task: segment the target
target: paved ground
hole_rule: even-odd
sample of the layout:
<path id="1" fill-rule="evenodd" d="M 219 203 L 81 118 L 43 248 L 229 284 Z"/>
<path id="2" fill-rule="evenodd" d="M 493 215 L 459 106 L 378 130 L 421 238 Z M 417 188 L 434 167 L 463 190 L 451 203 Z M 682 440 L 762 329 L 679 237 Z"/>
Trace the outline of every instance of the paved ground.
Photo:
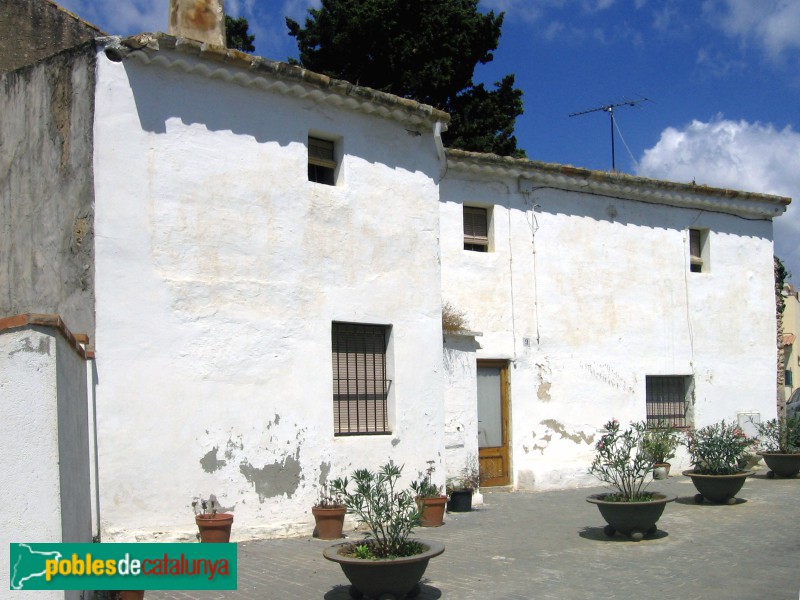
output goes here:
<path id="1" fill-rule="evenodd" d="M 695 504 L 692 482 L 681 475 L 651 484 L 650 489 L 676 494 L 678 501 L 668 504 L 654 537 L 637 543 L 620 536 L 606 538 L 598 509 L 584 498 L 602 488 L 533 493 L 513 492 L 484 492 L 485 505 L 472 513 L 448 514 L 444 527 L 418 530 L 418 536 L 445 541 L 445 554 L 432 560 L 425 575 L 419 600 L 450 599 L 466 600 L 609 599 L 798 600 L 800 596 L 800 478 L 768 480 L 762 472 L 748 479 L 735 506 Z M 238 591 L 232 592 L 146 592 L 146 600 L 189 599 L 250 599 L 349 600 L 347 582 L 338 565 L 322 558 L 322 549 L 330 543 L 310 538 L 240 542 Z"/>

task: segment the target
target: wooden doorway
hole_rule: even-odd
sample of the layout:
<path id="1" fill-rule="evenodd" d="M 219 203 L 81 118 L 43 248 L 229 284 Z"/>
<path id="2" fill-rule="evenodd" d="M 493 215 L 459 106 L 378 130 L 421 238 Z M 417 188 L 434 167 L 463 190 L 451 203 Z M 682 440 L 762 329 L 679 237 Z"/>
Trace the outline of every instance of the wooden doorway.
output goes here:
<path id="1" fill-rule="evenodd" d="M 508 376 L 508 362 L 497 360 L 477 360 L 478 429 L 479 439 L 479 469 L 481 486 L 500 486 L 510 484 L 509 437 Z"/>

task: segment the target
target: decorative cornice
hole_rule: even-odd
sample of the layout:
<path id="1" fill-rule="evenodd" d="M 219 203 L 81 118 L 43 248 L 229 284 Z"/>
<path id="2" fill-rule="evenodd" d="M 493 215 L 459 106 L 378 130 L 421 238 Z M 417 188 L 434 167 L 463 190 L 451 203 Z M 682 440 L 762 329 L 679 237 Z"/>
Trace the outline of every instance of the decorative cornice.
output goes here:
<path id="1" fill-rule="evenodd" d="M 658 204 L 728 213 L 747 218 L 772 219 L 784 213 L 792 199 L 786 197 L 724 189 L 692 184 L 684 184 L 623 174 L 598 171 L 556 164 L 448 149 L 447 154 L 449 170 L 482 176 L 513 177 L 519 180 L 520 191 L 531 191 L 540 186 Z"/>
<path id="2" fill-rule="evenodd" d="M 235 84 L 293 96 L 398 121 L 407 124 L 432 126 L 438 122 L 446 126 L 450 120 L 449 114 L 422 103 L 322 75 L 297 66 L 250 55 L 239 51 L 205 44 L 192 40 L 161 33 L 145 33 L 126 38 L 108 37 L 99 39 L 98 43 L 109 59 L 116 62 L 133 58 L 145 64 L 153 64 Z"/>

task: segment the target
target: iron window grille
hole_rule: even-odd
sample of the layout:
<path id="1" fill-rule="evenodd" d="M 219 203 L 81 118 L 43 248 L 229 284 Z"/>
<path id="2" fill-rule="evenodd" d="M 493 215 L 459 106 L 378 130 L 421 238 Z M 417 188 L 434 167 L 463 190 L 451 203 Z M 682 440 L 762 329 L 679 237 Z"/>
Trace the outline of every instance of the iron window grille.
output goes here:
<path id="1" fill-rule="evenodd" d="M 389 434 L 387 401 L 390 381 L 387 377 L 386 360 L 387 326 L 340 323 L 332 323 L 332 346 L 334 429 L 335 435 L 372 434 Z"/>
<path id="2" fill-rule="evenodd" d="M 677 428 L 689 428 L 689 422 L 688 415 L 692 390 L 691 377 L 685 376 L 646 376 L 646 395 L 647 427 L 652 428 L 657 428 L 660 422 L 666 422 Z"/>

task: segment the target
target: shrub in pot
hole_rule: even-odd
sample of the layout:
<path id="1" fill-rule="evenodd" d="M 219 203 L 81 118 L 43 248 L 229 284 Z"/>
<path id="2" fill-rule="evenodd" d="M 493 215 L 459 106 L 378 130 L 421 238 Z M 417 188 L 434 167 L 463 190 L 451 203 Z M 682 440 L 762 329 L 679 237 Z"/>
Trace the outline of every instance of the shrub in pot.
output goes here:
<path id="1" fill-rule="evenodd" d="M 613 490 L 609 493 L 595 494 L 588 497 L 586 501 L 596 504 L 607 524 L 603 531 L 610 537 L 617 532 L 627 535 L 634 541 L 640 541 L 647 535 L 655 533 L 657 529 L 656 524 L 668 502 L 674 501 L 676 497 L 646 490 L 648 477 L 654 466 L 653 457 L 643 450 L 643 439 L 647 430 L 645 422 L 631 423 L 627 429 L 621 430 L 618 420 L 612 420 L 605 424 L 603 434 L 595 445 L 595 456 L 589 471 Z"/>
<path id="2" fill-rule="evenodd" d="M 449 512 L 468 512 L 472 510 L 472 497 L 475 491 L 478 490 L 480 481 L 477 459 L 474 456 L 469 459 L 458 477 L 452 478 L 448 481 L 447 487 L 448 503 L 447 507 Z"/>
<path id="3" fill-rule="evenodd" d="M 761 450 L 757 454 L 762 457 L 770 470 L 767 473 L 767 477 L 772 478 L 776 475 L 783 477 L 792 477 L 800 471 L 800 418 L 795 417 L 773 419 L 757 425 Z"/>
<path id="4" fill-rule="evenodd" d="M 701 503 L 706 499 L 715 503 L 735 504 L 737 494 L 744 484 L 746 478 L 753 472 L 744 470 L 749 452 L 754 443 L 753 439 L 747 437 L 738 425 L 723 420 L 688 433 L 685 443 L 694 469 L 683 471 L 684 475 L 689 476 L 699 493 L 695 495 L 695 502 Z"/>
<path id="5" fill-rule="evenodd" d="M 312 514 L 315 519 L 315 530 L 313 535 L 323 540 L 331 540 L 343 537 L 343 533 L 344 517 L 346 512 L 346 508 L 342 500 L 341 495 L 331 492 L 326 482 L 322 487 L 319 493 L 318 500 L 312 507 Z"/>
<path id="6" fill-rule="evenodd" d="M 195 514 L 195 520 L 199 530 L 199 538 L 202 543 L 227 543 L 230 541 L 231 529 L 234 517 L 232 513 L 219 513 L 220 505 L 213 493 L 207 500 L 200 497 L 194 497 L 192 504 Z"/>
<path id="7" fill-rule="evenodd" d="M 351 584 L 351 596 L 359 598 L 365 595 L 377 599 L 385 595 L 401 598 L 416 591 L 430 559 L 444 552 L 444 545 L 438 542 L 415 539 L 411 537 L 414 528 L 420 524 L 421 516 L 412 488 L 402 489 L 399 482 L 403 469 L 391 461 L 374 472 L 366 469 L 355 470 L 349 478 L 340 478 L 331 482 L 331 490 L 341 495 L 348 512 L 355 515 L 357 521 L 367 527 L 368 532 L 363 540 L 336 544 L 325 549 L 323 553 L 325 558 L 338 563 Z"/>
<path id="8" fill-rule="evenodd" d="M 420 525 L 424 527 L 437 527 L 442 525 L 445 507 L 447 501 L 447 497 L 443 492 L 442 486 L 437 485 L 432 482 L 432 478 L 434 470 L 434 461 L 428 461 L 428 467 L 424 475 L 420 473 L 421 479 L 411 482 L 411 488 L 413 491 L 421 514 Z"/>
<path id="9" fill-rule="evenodd" d="M 667 421 L 660 420 L 653 424 L 649 424 L 642 441 L 643 450 L 650 457 L 654 463 L 654 478 L 659 479 L 664 478 L 669 475 L 670 465 L 669 461 L 675 456 L 675 452 L 679 442 L 679 435 L 677 430 Z M 664 473 L 664 477 L 658 476 L 662 472 Z"/>

